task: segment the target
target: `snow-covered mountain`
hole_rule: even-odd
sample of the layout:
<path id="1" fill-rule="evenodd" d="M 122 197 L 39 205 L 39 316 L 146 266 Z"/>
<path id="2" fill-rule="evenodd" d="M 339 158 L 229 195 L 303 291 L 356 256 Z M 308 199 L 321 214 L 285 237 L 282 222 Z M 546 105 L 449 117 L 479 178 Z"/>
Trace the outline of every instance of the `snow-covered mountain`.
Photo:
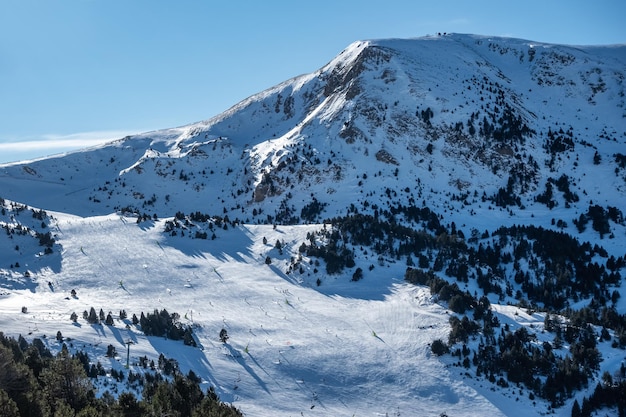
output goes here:
<path id="1" fill-rule="evenodd" d="M 434 356 L 429 345 L 435 339 L 449 340 L 451 300 L 404 281 L 406 265 L 428 270 L 477 297 L 486 294 L 501 325 L 514 330 L 526 326 L 535 336 L 535 343 L 552 343 L 555 335 L 543 330 L 545 313 L 581 308 L 617 292 L 612 304 L 618 315 L 626 312 L 621 275 L 626 247 L 626 228 L 622 211 L 626 205 L 626 45 L 588 47 L 546 44 L 515 39 L 453 34 L 406 40 L 400 39 L 355 42 L 317 72 L 299 76 L 251 97 L 212 119 L 187 126 L 126 137 L 102 146 L 48 158 L 0 166 L 1 225 L 8 232 L 0 241 L 1 330 L 8 334 L 53 335 L 58 329 L 114 368 L 122 365 L 103 356 L 107 345 L 114 342 L 122 352 L 127 338 L 134 340 L 136 355 L 177 357 L 183 369 L 193 369 L 226 400 L 250 415 L 440 415 L 537 415 L 549 411 L 569 416 L 572 400 L 590 394 L 603 372 L 617 371 L 625 353 L 618 348 L 601 348 L 604 360 L 583 390 L 550 404 L 519 384 L 492 384 L 449 356 Z M 68 316 L 93 307 L 133 314 L 167 307 L 195 326 L 195 337 L 202 350 L 145 336 L 137 326 L 72 324 Z M 558 246 L 581 245 L 585 261 L 568 254 L 560 273 L 552 272 L 553 258 L 538 249 L 543 235 L 531 227 L 552 232 Z M 497 247 L 498 261 L 491 265 L 480 248 Z M 232 335 L 228 345 L 215 340 L 222 326 Z M 549 285 L 554 273 L 553 296 L 535 294 Z M 350 228 L 349 219 L 359 223 L 369 240 Z M 597 264 L 589 285 L 583 285 L 582 271 L 591 271 Z M 478 352 L 481 335 L 475 335 L 466 343 Z M 520 254 L 524 239 L 536 255 Z M 573 343 L 565 343 L 559 354 L 566 357 Z M 609 328 L 616 341 L 621 329 Z"/>
<path id="2" fill-rule="evenodd" d="M 546 182 L 566 173 L 572 191 L 582 197 L 572 212 L 586 210 L 589 201 L 616 206 L 624 199 L 623 159 L 617 157 L 623 149 L 625 136 L 624 81 L 626 62 L 626 47 L 571 47 L 518 40 L 460 35 L 449 35 L 409 40 L 386 40 L 353 43 L 319 71 L 295 78 L 245 100 L 217 117 L 189 126 L 128 137 L 91 150 L 2 168 L 0 182 L 4 196 L 40 207 L 80 215 L 105 214 L 125 208 L 166 216 L 203 207 L 207 213 L 222 213 L 249 223 L 297 214 L 313 197 L 327 205 L 319 217 L 331 217 L 345 212 L 345 201 L 351 201 L 361 211 L 367 198 L 388 200 L 374 175 L 384 178 L 385 187 L 393 191 L 394 201 L 422 203 L 427 196 L 429 207 L 463 219 L 468 208 L 485 213 L 489 204 L 476 204 L 484 194 L 490 199 L 511 182 L 512 192 L 529 211 L 537 212 L 536 196 L 544 191 Z M 97 175 L 83 175 L 86 166 L 98 167 Z M 560 194 L 554 197 L 557 209 L 565 206 Z M 598 190 L 597 176 L 605 179 L 603 190 Z M 31 192 L 34 184 L 40 192 Z"/>

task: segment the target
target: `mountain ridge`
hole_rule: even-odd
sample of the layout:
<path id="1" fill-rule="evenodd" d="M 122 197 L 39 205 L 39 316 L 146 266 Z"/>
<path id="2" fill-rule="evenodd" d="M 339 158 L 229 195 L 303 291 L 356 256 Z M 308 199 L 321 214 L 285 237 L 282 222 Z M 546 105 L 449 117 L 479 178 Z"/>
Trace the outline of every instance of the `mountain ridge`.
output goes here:
<path id="1" fill-rule="evenodd" d="M 471 168 L 493 168 L 497 159 L 501 165 L 512 161 L 504 156 L 512 152 L 510 143 L 499 143 L 491 138 L 492 144 L 485 145 L 485 135 L 469 134 L 465 125 L 471 120 L 474 132 L 481 130 L 479 124 L 485 120 L 497 129 L 498 122 L 471 116 L 479 105 L 495 106 L 499 112 L 498 102 L 506 107 L 501 111 L 509 111 L 513 121 L 511 126 L 500 126 L 504 129 L 520 128 L 515 123 L 533 130 L 536 136 L 546 134 L 546 130 L 568 128 L 559 120 L 547 127 L 539 122 L 536 109 L 530 111 L 520 104 L 526 99 L 518 92 L 513 94 L 501 70 L 475 53 L 476 49 L 489 54 L 491 60 L 516 55 L 515 62 L 524 60 L 522 53 L 527 54 L 534 49 L 546 49 L 551 58 L 555 49 L 563 47 L 516 40 L 514 48 L 509 40 L 498 39 L 507 46 L 492 43 L 492 38 L 463 35 L 448 35 L 406 41 L 395 40 L 356 42 L 347 48 L 333 60 L 316 72 L 291 79 L 241 102 L 222 114 L 208 120 L 179 128 L 144 134 L 122 139 L 108 146 L 122 147 L 126 153 L 139 146 L 137 156 L 143 148 L 143 155 L 132 157 L 130 163 L 117 164 L 107 181 L 112 181 L 118 169 L 120 177 L 133 172 L 132 168 L 140 166 L 146 160 L 168 157 L 172 159 L 192 154 L 217 143 L 222 147 L 245 154 L 237 165 L 239 171 L 249 167 L 254 173 L 254 177 L 241 178 L 237 186 L 242 187 L 243 180 L 250 179 L 255 187 L 259 185 L 265 171 L 274 172 L 263 164 L 270 161 L 277 167 L 289 152 L 288 146 L 296 147 L 316 136 L 315 144 L 320 159 L 325 159 L 333 145 L 345 145 L 359 141 L 358 145 L 376 139 L 372 153 L 382 151 L 388 161 L 398 159 L 383 147 L 395 139 L 404 141 L 422 159 L 429 156 L 424 150 L 431 144 L 449 156 L 460 153 L 456 159 L 462 164 L 467 164 L 467 151 L 484 160 Z M 470 79 L 459 80 L 459 74 L 466 76 L 439 54 L 447 54 L 445 47 L 431 47 L 430 43 L 438 45 L 442 43 L 459 45 L 462 52 L 469 50 L 474 63 L 462 56 L 461 62 L 474 64 L 492 84 L 489 89 L 498 89 L 499 98 L 494 92 L 472 94 Z M 428 62 L 418 64 L 426 69 L 426 76 L 420 76 L 424 71 L 413 73 L 407 64 L 400 62 L 398 68 L 383 65 L 379 70 L 366 70 L 369 61 L 391 59 L 390 50 L 398 45 L 415 49 L 417 45 L 426 49 Z M 374 79 L 368 79 L 367 90 L 377 89 L 378 97 L 367 96 L 370 91 L 358 92 L 359 74 L 364 71 L 370 78 L 375 71 Z M 551 90 L 552 83 L 573 84 L 547 71 L 554 81 L 537 78 Z M 535 137 L 529 151 L 536 153 L 544 140 Z M 441 73 L 457 74 L 444 77 L 440 83 L 428 80 Z M 623 84 L 617 94 L 619 108 L 623 108 Z M 616 90 L 591 83 L 602 94 Z M 414 53 L 405 52 L 400 57 L 408 56 L 411 62 L 416 62 Z M 390 83 L 400 91 L 380 90 Z M 596 126 L 596 134 L 601 135 L 608 126 Z M 567 51 L 561 58 L 567 62 L 573 55 Z M 465 99 L 452 101 L 453 96 L 461 94 L 466 95 Z M 414 160 L 410 169 L 424 170 Z M 420 117 L 419 112 L 432 111 L 432 116 Z M 217 163 L 210 160 L 211 152 L 203 150 L 207 155 L 207 164 Z M 384 96 L 405 99 L 406 103 L 401 100 L 385 100 Z M 544 52 L 540 52 L 535 62 L 542 62 Z M 494 87 L 492 79 L 500 80 L 503 84 Z M 5 174 L 17 168 L 4 167 Z M 31 168 L 36 171 L 39 163 L 31 163 Z M 575 132 L 588 138 L 594 134 Z M 605 131 L 607 136 L 621 133 Z M 248 204 L 247 200 L 241 199 L 240 205 Z M 432 92 L 433 88 L 440 88 L 440 92 Z M 142 140 L 146 145 L 139 145 L 137 140 Z M 609 150 L 604 158 L 611 158 Z M 402 76 L 400 80 L 395 79 L 398 73 Z M 403 109 L 390 109 L 394 105 Z M 474 90 L 485 87 L 479 84 Z M 525 166 L 532 165 L 525 159 Z M 503 135 L 511 132 L 495 132 Z M 592 143 L 585 139 L 587 147 Z M 565 65 L 555 61 L 554 65 Z M 481 81 L 471 80 L 477 85 Z M 10 184 L 3 184 L 9 190 Z M 623 71 L 618 78 L 623 79 Z M 350 160 L 354 155 L 347 154 Z M 440 162 L 433 158 L 432 163 Z M 318 168 L 312 165 L 309 170 Z"/>

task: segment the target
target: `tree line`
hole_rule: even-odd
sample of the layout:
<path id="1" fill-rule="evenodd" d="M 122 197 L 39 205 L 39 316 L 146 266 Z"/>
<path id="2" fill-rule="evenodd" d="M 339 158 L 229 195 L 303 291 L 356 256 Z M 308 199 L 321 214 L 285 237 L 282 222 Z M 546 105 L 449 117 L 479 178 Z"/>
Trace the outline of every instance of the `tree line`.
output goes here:
<path id="1" fill-rule="evenodd" d="M 97 398 L 95 387 L 86 370 L 90 362 L 86 352 L 71 353 L 65 343 L 57 355 L 53 355 L 40 338 L 36 338 L 30 343 L 20 336 L 17 340 L 0 333 L 0 414 L 4 417 L 137 417 L 163 415 L 183 417 L 239 417 L 244 415 L 232 406 L 221 402 L 213 389 L 203 391 L 200 387 L 200 379 L 191 370 L 186 376 L 173 366 L 170 377 L 157 376 L 145 379 L 141 395 L 137 396 L 132 392 L 124 392 L 115 397 L 108 391 Z M 118 377 L 124 371 L 116 371 Z"/>

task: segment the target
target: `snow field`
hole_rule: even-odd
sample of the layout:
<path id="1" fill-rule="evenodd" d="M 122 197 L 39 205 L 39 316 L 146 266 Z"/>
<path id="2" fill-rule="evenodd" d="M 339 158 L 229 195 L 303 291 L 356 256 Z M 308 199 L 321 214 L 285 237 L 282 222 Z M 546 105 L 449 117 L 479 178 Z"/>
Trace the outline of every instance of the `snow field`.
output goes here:
<path id="1" fill-rule="evenodd" d="M 45 338 L 53 352 L 61 347 L 54 338 L 58 330 L 74 348 L 86 350 L 92 361 L 99 361 L 107 368 L 122 368 L 126 359 L 126 341 L 132 341 L 130 359 L 133 372 L 142 372 L 136 363 L 140 355 L 156 360 L 159 353 L 178 360 L 183 373 L 191 369 L 202 378 L 206 388 L 212 384 L 224 401 L 232 402 L 250 416 L 289 415 L 382 415 L 400 412 L 409 415 L 447 412 L 454 415 L 498 414 L 488 400 L 456 379 L 441 361 L 430 353 L 429 343 L 436 338 L 446 339 L 449 329 L 443 307 L 432 303 L 427 290 L 380 277 L 389 282 L 388 292 L 382 298 L 375 288 L 371 294 L 341 295 L 341 284 L 327 295 L 283 272 L 283 263 L 272 243 L 283 236 L 285 227 L 243 226 L 222 232 L 216 241 L 164 236 L 162 221 L 135 224 L 134 219 L 114 215 L 86 218 L 55 214 L 58 243 L 62 248 L 63 260 L 59 274 L 38 274 L 36 291 L 14 291 L 0 299 L 0 326 L 7 335 Z M 182 323 L 192 324 L 201 347 L 194 348 L 158 337 L 145 337 L 130 321 L 131 315 L 156 309 L 180 314 Z M 116 320 L 115 326 L 89 325 L 81 314 L 92 307 L 116 314 L 123 308 L 129 315 L 125 321 Z M 289 227 L 293 242 L 286 242 L 284 258 L 288 257 L 316 226 Z M 231 336 L 227 344 L 220 343 L 217 335 L 223 326 Z M 115 360 L 104 356 L 110 343 L 118 350 Z M 264 265 L 265 253 L 273 254 L 273 265 Z M 80 316 L 77 324 L 70 321 L 72 311 Z M 69 295 L 73 288 L 78 293 L 75 298 Z M 20 311 L 23 305 L 29 309 L 25 314 Z"/>

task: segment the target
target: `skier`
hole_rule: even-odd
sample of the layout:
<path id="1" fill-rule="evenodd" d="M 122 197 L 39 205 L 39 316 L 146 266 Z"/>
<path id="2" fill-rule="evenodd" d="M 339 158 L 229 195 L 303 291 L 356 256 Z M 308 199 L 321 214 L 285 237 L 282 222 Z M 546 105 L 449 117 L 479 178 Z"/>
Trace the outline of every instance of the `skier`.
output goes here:
<path id="1" fill-rule="evenodd" d="M 220 340 L 222 343 L 226 343 L 229 337 L 226 329 L 222 328 L 219 335 Z"/>

